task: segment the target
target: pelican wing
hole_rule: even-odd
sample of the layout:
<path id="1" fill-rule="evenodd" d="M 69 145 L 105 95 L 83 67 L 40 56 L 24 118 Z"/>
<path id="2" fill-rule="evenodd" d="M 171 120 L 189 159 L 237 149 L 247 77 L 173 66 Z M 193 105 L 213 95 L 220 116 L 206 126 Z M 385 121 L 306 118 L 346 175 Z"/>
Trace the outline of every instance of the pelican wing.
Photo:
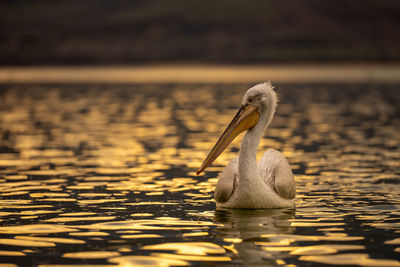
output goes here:
<path id="1" fill-rule="evenodd" d="M 263 156 L 258 165 L 258 169 L 260 176 L 267 183 L 272 187 L 281 198 L 286 199 L 293 199 L 296 193 L 294 177 L 292 171 L 288 162 L 284 156 L 277 150 L 269 149 Z"/>
<path id="2" fill-rule="evenodd" d="M 219 203 L 223 203 L 229 200 L 234 190 L 237 186 L 238 182 L 238 159 L 237 157 L 229 163 L 220 174 L 219 176 L 214 195 L 215 200 Z"/>

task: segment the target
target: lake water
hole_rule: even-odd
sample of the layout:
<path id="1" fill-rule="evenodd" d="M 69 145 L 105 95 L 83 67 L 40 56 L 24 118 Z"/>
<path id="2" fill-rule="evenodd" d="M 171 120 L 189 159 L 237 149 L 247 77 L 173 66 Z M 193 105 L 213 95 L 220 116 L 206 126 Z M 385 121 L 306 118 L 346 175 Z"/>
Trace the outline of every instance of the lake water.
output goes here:
<path id="1" fill-rule="evenodd" d="M 204 84 L 46 85 L 0 84 L 0 263 L 21 266 L 156 266 L 217 265 L 318 266 L 325 264 L 367 266 L 400 266 L 400 86 L 396 84 L 277 84 L 280 101 L 274 121 L 261 142 L 260 155 L 268 148 L 278 149 L 288 158 L 294 173 L 297 186 L 296 209 L 250 210 L 216 210 L 213 193 L 218 173 L 238 152 L 240 139 L 228 148 L 205 174 L 197 177 L 194 173 L 234 114 L 244 93 L 251 84 Z"/>

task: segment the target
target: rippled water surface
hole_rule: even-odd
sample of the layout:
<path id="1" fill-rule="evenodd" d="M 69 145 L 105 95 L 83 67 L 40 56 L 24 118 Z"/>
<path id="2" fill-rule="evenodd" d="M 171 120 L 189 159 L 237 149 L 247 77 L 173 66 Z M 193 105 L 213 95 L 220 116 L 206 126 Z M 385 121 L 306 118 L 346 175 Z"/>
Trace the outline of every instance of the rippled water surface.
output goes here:
<path id="1" fill-rule="evenodd" d="M 206 263 L 217 265 L 319 266 L 326 264 L 369 266 L 400 266 L 400 87 L 396 85 L 315 85 L 277 85 L 280 102 L 276 116 L 260 146 L 260 155 L 268 148 L 279 149 L 287 157 L 293 169 L 297 186 L 296 209 L 256 210 L 216 210 L 212 196 L 218 173 L 237 153 L 240 141 L 236 141 L 208 170 L 207 174 L 197 177 L 194 173 L 234 114 L 249 84 L 235 85 L 171 85 L 0 85 L 0 262 L 18 265 L 58 266 L 62 265 L 125 266 L 147 265 L 156 266 L 181 266 Z"/>

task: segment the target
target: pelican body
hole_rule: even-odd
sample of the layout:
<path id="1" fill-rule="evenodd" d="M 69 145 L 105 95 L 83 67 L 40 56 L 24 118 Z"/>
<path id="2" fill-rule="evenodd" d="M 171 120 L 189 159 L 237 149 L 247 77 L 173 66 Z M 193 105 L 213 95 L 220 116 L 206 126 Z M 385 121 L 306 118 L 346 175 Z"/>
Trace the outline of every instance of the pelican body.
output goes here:
<path id="1" fill-rule="evenodd" d="M 270 149 L 266 151 L 257 165 L 256 156 L 260 140 L 273 118 L 277 105 L 278 99 L 271 82 L 256 85 L 248 90 L 244 96 L 238 112 L 212 149 L 200 168 L 196 171 L 197 175 L 206 169 L 225 149 L 241 132 L 246 131 L 240 148 L 239 155 L 228 164 L 219 176 L 214 195 L 218 207 L 252 209 L 277 208 L 294 207 L 294 200 L 296 192 L 293 174 L 289 164 L 285 157 L 277 150 Z"/>

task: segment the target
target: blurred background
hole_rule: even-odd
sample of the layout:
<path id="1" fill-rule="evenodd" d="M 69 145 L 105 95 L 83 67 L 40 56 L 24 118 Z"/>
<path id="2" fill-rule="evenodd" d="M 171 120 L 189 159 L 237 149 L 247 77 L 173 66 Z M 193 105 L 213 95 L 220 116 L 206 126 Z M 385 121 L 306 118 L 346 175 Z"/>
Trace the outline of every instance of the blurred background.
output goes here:
<path id="1" fill-rule="evenodd" d="M 0 0 L 0 266 L 111 266 L 220 266 L 303 266 L 316 267 L 339 264 L 343 266 L 399 266 L 400 234 L 400 0 L 280 0 L 136 0 Z M 218 175 L 239 152 L 240 137 L 199 177 L 195 173 L 235 113 L 247 88 L 268 79 L 275 83 L 280 105 L 266 135 L 260 142 L 259 157 L 270 147 L 281 151 L 288 160 L 295 176 L 297 189 L 296 210 L 218 210 L 213 197 Z"/>
<path id="2" fill-rule="evenodd" d="M 400 1 L 386 0 L 376 1 L 333 1 L 303 0 L 299 1 L 223 0 L 216 1 L 206 0 L 198 1 L 176 0 L 165 1 L 159 0 L 113 1 L 103 0 L 65 1 L 43 0 L 28 1 L 22 0 L 10 0 L 0 2 L 0 65 L 82 65 L 89 64 L 110 65 L 165 63 L 238 63 L 243 64 L 347 62 L 353 63 L 368 62 L 398 63 L 400 59 Z"/>

